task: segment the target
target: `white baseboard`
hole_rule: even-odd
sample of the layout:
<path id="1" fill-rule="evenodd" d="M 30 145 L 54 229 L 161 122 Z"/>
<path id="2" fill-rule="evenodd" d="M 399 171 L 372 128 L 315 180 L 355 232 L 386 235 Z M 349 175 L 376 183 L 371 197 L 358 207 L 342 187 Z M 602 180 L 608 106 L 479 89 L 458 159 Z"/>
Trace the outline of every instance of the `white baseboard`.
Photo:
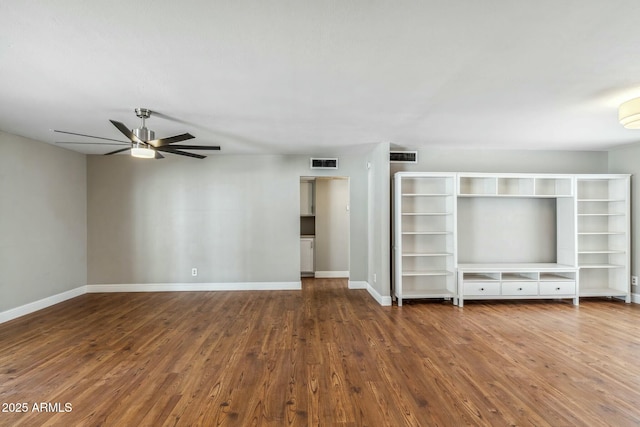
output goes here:
<path id="1" fill-rule="evenodd" d="M 271 290 L 302 290 L 300 281 L 293 282 L 249 282 L 227 283 L 188 283 L 176 284 L 172 283 L 150 284 L 111 284 L 89 285 L 83 286 L 5 311 L 0 313 L 0 324 L 51 306 L 75 297 L 88 293 L 129 292 L 152 292 L 175 291 L 242 291 Z"/>
<path id="2" fill-rule="evenodd" d="M 188 291 L 245 291 L 268 290 L 302 290 L 301 281 L 296 281 L 292 282 L 242 282 L 220 283 L 163 283 L 141 284 L 103 284 L 87 285 L 87 293 L 132 292 L 165 292 Z"/>
<path id="3" fill-rule="evenodd" d="M 367 283 L 367 288 L 366 288 L 370 295 L 382 306 L 390 306 L 392 305 L 392 301 L 391 296 L 382 296 L 382 295 L 378 293 L 378 291 L 369 284 L 366 282 L 364 283 Z"/>
<path id="4" fill-rule="evenodd" d="M 631 296 L 631 302 L 633 303 L 640 304 L 640 294 L 632 293 Z"/>
<path id="5" fill-rule="evenodd" d="M 348 278 L 351 272 L 347 271 L 316 271 L 314 274 L 315 278 Z"/>
<path id="6" fill-rule="evenodd" d="M 367 289 L 368 285 L 369 284 L 365 281 L 353 281 L 349 280 L 348 283 L 348 288 L 351 289 Z"/>
<path id="7" fill-rule="evenodd" d="M 14 319 L 34 312 L 40 310 L 86 293 L 86 286 L 80 286 L 80 287 L 73 289 L 54 295 L 5 311 L 0 313 L 0 324 Z"/>
<path id="8" fill-rule="evenodd" d="M 382 306 L 392 306 L 392 301 L 390 296 L 383 296 L 378 293 L 367 281 L 354 281 L 348 280 L 348 289 L 366 289 L 371 296 Z"/>

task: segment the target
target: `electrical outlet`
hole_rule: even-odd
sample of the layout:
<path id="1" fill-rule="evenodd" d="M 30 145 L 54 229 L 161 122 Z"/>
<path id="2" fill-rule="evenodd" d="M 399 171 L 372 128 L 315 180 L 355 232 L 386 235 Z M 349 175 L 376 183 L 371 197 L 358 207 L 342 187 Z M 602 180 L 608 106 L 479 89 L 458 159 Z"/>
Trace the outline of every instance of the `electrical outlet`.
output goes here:
<path id="1" fill-rule="evenodd" d="M 638 284 L 638 276 L 631 276 L 631 284 L 635 286 L 639 285 Z"/>
<path id="2" fill-rule="evenodd" d="M 376 273 L 373 274 L 373 279 L 374 283 L 376 283 L 377 277 Z"/>
<path id="3" fill-rule="evenodd" d="M 191 273 L 193 277 L 194 275 L 194 277 L 198 275 L 198 269 L 196 268 L 192 268 Z"/>

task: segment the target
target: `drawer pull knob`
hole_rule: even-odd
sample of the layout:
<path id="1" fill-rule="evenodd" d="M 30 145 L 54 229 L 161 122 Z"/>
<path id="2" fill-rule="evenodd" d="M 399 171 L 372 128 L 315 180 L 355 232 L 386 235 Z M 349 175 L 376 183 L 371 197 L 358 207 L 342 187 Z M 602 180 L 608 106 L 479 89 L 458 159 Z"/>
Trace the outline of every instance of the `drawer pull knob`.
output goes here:
<path id="1" fill-rule="evenodd" d="M 556 290 L 558 291 L 562 288 L 559 287 L 557 287 Z"/>
<path id="2" fill-rule="evenodd" d="M 482 286 L 482 288 L 480 288 L 480 291 L 484 291 L 485 290 Z"/>
<path id="3" fill-rule="evenodd" d="M 524 289 L 521 287 L 517 289 L 520 291 L 521 291 Z"/>

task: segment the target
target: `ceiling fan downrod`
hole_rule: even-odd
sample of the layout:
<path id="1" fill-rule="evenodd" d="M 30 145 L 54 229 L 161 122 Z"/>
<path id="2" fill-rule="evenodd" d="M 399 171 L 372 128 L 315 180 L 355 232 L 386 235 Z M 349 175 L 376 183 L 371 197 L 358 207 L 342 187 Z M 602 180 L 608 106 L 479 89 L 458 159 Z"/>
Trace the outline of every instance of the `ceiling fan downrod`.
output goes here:
<path id="1" fill-rule="evenodd" d="M 155 139 L 155 132 L 146 128 L 145 120 L 151 116 L 152 111 L 148 109 L 144 108 L 136 108 L 135 111 L 136 115 L 142 120 L 142 125 L 140 128 L 132 129 L 133 134 L 139 139 L 145 142 Z"/>

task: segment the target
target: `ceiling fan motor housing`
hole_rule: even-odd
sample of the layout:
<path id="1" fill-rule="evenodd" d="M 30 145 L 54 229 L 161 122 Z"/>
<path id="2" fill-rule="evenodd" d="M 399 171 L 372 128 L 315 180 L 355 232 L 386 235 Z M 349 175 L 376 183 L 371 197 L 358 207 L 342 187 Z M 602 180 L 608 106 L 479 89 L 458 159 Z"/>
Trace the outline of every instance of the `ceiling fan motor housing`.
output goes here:
<path id="1" fill-rule="evenodd" d="M 139 139 L 144 142 L 148 141 L 153 140 L 155 139 L 155 135 L 154 131 L 150 130 L 149 129 L 145 127 L 140 127 L 142 128 L 137 128 L 132 130 L 133 134 Z"/>

